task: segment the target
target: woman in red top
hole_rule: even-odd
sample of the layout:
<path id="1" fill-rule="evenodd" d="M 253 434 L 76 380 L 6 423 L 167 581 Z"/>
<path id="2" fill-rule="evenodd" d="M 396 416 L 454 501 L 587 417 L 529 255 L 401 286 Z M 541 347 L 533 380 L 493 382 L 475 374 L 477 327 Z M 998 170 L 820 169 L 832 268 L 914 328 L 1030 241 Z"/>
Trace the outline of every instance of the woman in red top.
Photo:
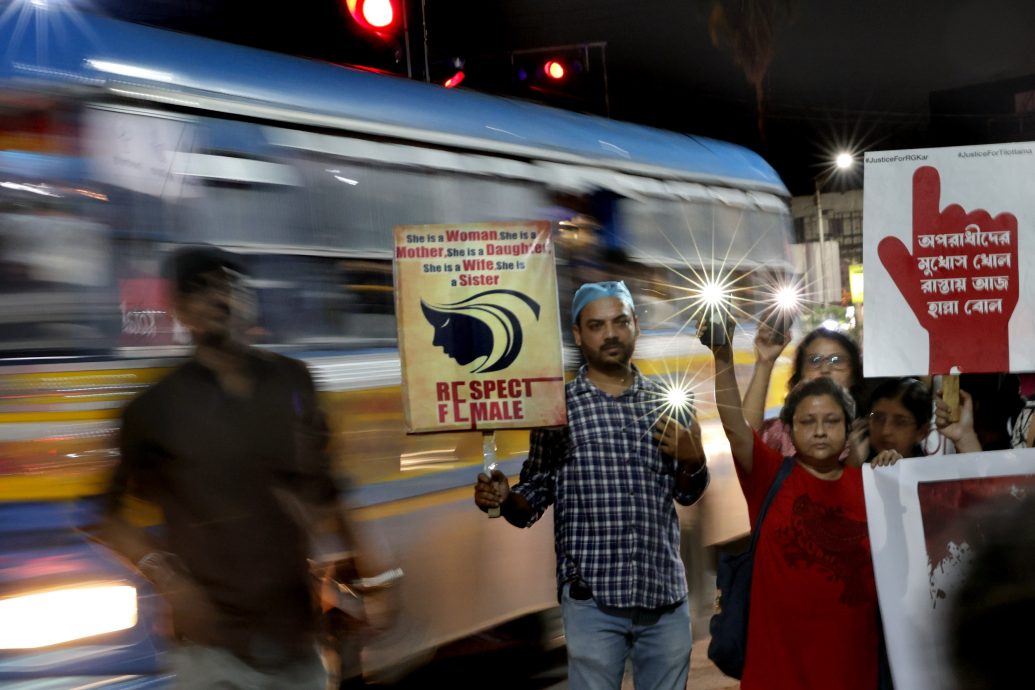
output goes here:
<path id="1" fill-rule="evenodd" d="M 746 659 L 741 689 L 846 690 L 875 690 L 878 686 L 879 623 L 875 582 L 869 544 L 861 472 L 840 460 L 855 407 L 851 394 L 827 376 L 797 384 L 787 398 L 780 417 L 791 433 L 797 463 L 770 505 L 755 551 Z M 733 455 L 753 526 L 763 501 L 783 459 L 782 454 L 766 445 L 745 418 L 734 373 L 732 350 L 728 345 L 713 348 L 716 363 L 715 382 L 716 403 Z"/>

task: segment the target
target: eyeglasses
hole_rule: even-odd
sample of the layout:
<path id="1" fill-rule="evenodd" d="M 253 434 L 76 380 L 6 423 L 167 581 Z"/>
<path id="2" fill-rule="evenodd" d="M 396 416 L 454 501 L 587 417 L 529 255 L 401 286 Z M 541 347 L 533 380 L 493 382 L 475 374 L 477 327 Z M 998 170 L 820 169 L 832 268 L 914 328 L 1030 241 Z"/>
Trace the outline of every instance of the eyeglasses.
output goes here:
<path id="1" fill-rule="evenodd" d="M 846 370 L 849 366 L 849 358 L 845 356 L 835 354 L 829 355 L 822 355 L 817 354 L 806 357 L 805 361 L 808 366 L 813 369 L 821 369 L 825 364 L 834 370 Z"/>
<path id="2" fill-rule="evenodd" d="M 894 430 L 901 430 L 917 426 L 916 420 L 900 415 L 892 415 L 890 416 L 883 412 L 872 412 L 869 416 L 871 424 L 882 426 L 888 425 Z"/>

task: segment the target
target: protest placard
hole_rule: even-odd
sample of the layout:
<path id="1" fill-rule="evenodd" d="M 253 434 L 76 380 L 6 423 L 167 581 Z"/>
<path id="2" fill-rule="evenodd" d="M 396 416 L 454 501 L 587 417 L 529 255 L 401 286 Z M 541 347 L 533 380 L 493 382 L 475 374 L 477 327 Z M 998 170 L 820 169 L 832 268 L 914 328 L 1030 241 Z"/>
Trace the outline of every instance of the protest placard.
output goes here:
<path id="1" fill-rule="evenodd" d="M 395 229 L 395 299 L 403 377 L 403 398 L 408 432 L 425 432 L 470 429 L 484 430 L 564 425 L 566 421 L 562 352 L 553 241 L 549 222 L 400 226 Z"/>
<path id="2" fill-rule="evenodd" d="M 1035 200 L 1029 185 L 1035 177 L 1035 143 L 866 153 L 865 161 L 864 220 L 864 261 L 867 279 L 864 340 L 864 369 L 867 376 L 890 376 L 1035 370 L 1035 350 L 1029 346 L 1035 336 L 1035 295 L 1031 295 L 1035 255 Z"/>
<path id="3" fill-rule="evenodd" d="M 1003 515 L 1035 490 L 1035 449 L 1026 449 L 907 459 L 891 467 L 864 470 L 864 485 L 868 523 L 879 600 L 895 690 L 953 690 L 950 617 L 966 572 L 979 550 L 988 526 L 981 517 Z"/>

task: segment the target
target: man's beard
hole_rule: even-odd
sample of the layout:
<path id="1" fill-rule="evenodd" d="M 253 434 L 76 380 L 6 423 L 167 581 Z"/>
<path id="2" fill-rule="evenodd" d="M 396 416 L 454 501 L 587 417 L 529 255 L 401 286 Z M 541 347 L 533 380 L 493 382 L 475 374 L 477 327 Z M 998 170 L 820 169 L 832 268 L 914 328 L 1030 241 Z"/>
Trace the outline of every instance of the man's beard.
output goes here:
<path id="1" fill-rule="evenodd" d="M 609 365 L 628 365 L 632 358 L 633 349 L 632 345 L 615 341 L 606 343 L 599 348 L 596 354 L 595 358 L 600 364 Z M 615 348 L 616 352 L 614 354 L 606 352 L 609 348 Z M 617 354 L 617 361 L 611 357 Z"/>

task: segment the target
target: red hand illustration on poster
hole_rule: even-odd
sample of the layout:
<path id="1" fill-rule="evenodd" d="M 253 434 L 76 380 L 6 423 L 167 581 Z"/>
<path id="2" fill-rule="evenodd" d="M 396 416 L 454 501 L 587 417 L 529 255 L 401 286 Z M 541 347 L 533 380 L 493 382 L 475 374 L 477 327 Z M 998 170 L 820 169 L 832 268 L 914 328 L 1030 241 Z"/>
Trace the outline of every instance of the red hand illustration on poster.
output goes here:
<path id="1" fill-rule="evenodd" d="M 886 237 L 879 242 L 878 253 L 881 261 L 929 337 L 929 374 L 1009 371 L 1009 321 L 1018 301 L 1017 220 L 1013 213 L 1004 212 L 994 217 L 982 208 L 967 212 L 957 203 L 940 209 L 940 177 L 936 168 L 925 166 L 917 169 L 913 176 L 913 254 L 897 237 Z"/>

